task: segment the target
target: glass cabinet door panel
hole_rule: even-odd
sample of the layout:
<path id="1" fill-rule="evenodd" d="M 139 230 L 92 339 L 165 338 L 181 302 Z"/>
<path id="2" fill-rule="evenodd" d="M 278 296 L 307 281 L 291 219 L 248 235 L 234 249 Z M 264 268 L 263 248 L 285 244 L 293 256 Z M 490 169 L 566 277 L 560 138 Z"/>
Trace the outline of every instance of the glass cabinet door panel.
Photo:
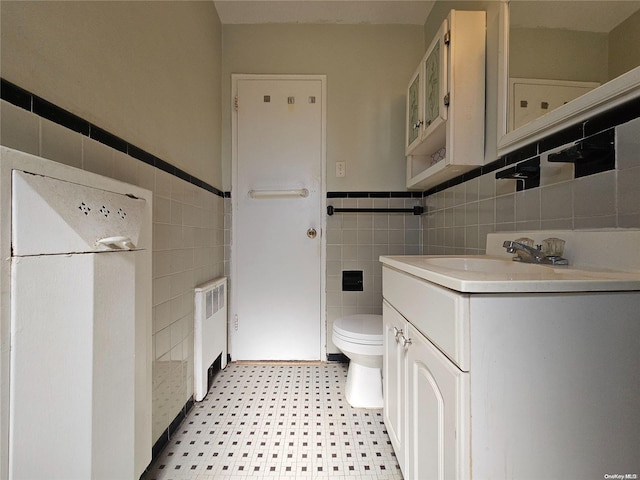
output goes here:
<path id="1" fill-rule="evenodd" d="M 424 135 L 428 135 L 431 125 L 434 128 L 447 118 L 447 108 L 445 104 L 445 96 L 447 93 L 447 66 L 445 36 L 448 27 L 448 23 L 445 19 L 438 32 L 427 51 L 423 61 L 424 73 L 424 125 L 423 127 Z"/>
<path id="2" fill-rule="evenodd" d="M 439 86 L 439 48 L 440 42 L 438 41 L 435 46 L 435 47 L 429 55 L 425 63 L 425 81 L 426 99 L 425 124 L 430 125 L 434 119 L 438 117 L 439 113 L 439 104 L 438 99 L 440 87 Z"/>
<path id="3" fill-rule="evenodd" d="M 419 72 L 417 72 L 410 84 L 407 97 L 408 107 L 407 105 L 408 110 L 407 141 L 407 146 L 409 146 L 418 138 L 420 130 L 420 113 L 419 109 L 420 103 L 419 97 L 420 83 L 420 77 Z"/>

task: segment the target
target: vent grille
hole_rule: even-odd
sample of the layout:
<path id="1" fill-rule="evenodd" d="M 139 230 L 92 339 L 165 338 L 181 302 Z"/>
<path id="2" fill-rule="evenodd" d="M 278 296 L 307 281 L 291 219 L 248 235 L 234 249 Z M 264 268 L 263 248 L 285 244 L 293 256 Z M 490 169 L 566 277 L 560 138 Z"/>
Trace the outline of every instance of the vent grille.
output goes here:
<path id="1" fill-rule="evenodd" d="M 225 307 L 225 284 L 220 284 L 220 285 L 206 292 L 205 297 L 205 318 L 208 319 L 212 317 L 217 312 Z"/>
<path id="2" fill-rule="evenodd" d="M 221 277 L 207 282 L 195 288 L 194 331 L 194 401 L 200 401 L 206 396 L 208 389 L 208 370 L 219 356 L 221 369 L 225 369 L 227 361 L 227 332 L 228 328 L 227 309 L 227 277 Z"/>

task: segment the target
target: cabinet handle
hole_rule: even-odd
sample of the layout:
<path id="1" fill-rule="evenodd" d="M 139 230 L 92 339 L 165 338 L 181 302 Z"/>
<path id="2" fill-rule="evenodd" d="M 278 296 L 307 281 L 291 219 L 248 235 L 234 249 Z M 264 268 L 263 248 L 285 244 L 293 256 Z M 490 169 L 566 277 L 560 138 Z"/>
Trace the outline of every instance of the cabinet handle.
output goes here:
<path id="1" fill-rule="evenodd" d="M 114 236 L 112 237 L 107 237 L 97 240 L 96 243 L 103 245 L 113 250 L 133 250 L 136 248 L 132 241 L 129 237 L 123 236 Z"/>
<path id="2" fill-rule="evenodd" d="M 419 122 L 414 124 L 413 127 L 413 129 L 418 129 L 423 123 L 423 121 L 419 121 Z"/>
<path id="3" fill-rule="evenodd" d="M 399 336 L 403 335 L 403 330 L 396 327 L 393 327 L 394 336 L 397 344 L 398 342 L 399 344 Z"/>
<path id="4" fill-rule="evenodd" d="M 405 336 L 401 334 L 399 342 L 402 347 L 406 349 L 407 348 L 412 344 L 412 342 L 410 338 L 403 337 Z"/>

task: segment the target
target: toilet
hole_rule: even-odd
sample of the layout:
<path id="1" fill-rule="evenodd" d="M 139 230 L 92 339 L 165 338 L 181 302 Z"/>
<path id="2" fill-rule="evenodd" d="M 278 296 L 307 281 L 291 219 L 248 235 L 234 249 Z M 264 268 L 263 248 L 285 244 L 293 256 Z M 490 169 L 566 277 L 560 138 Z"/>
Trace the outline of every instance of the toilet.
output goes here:
<path id="1" fill-rule="evenodd" d="M 332 341 L 350 360 L 345 390 L 346 401 L 353 407 L 362 408 L 383 408 L 382 383 L 383 335 L 383 324 L 381 315 L 367 314 L 357 314 L 336 319 L 333 324 L 332 335 Z"/>

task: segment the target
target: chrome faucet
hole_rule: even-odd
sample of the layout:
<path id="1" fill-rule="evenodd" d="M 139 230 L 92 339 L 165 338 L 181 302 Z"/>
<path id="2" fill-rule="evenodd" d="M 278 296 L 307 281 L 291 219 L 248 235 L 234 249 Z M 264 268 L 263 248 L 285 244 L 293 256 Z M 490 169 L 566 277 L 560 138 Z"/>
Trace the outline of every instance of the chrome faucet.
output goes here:
<path id="1" fill-rule="evenodd" d="M 507 240 L 503 242 L 503 247 L 506 248 L 507 252 L 516 254 L 513 258 L 514 261 L 520 261 L 526 263 L 533 263 L 549 265 L 568 265 L 568 261 L 564 258 L 558 255 L 547 255 L 542 250 L 542 245 L 537 245 L 535 248 L 520 242 Z"/>

